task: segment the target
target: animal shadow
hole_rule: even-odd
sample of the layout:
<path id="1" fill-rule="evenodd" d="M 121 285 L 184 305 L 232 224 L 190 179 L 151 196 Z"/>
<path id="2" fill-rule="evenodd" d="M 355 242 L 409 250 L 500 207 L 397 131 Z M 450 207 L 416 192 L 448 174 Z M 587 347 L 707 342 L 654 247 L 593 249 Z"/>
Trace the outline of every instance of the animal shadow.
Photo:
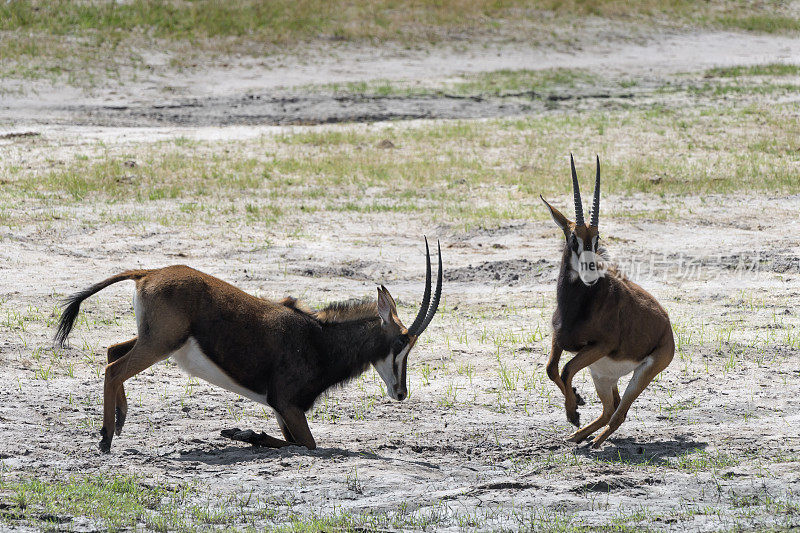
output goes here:
<path id="1" fill-rule="evenodd" d="M 691 453 L 705 449 L 708 444 L 704 442 L 695 441 L 682 436 L 677 436 L 673 439 L 643 442 L 632 438 L 609 439 L 604 447 L 598 451 L 592 450 L 589 445 L 581 447 L 576 450 L 577 454 L 610 462 L 616 462 L 634 464 L 643 464 L 664 465 L 669 464 L 668 458 L 673 458 L 687 453 Z"/>
<path id="2" fill-rule="evenodd" d="M 309 450 L 302 446 L 288 446 L 281 448 L 273 448 L 248 445 L 244 443 L 238 444 L 230 444 L 220 447 L 209 441 L 207 445 L 181 450 L 175 460 L 183 462 L 199 462 L 211 465 L 230 465 L 240 463 L 263 461 L 265 459 L 285 459 L 302 456 L 328 459 L 333 458 L 363 458 L 375 460 L 386 461 L 390 459 L 369 451 L 353 451 L 335 447 L 327 448 L 320 447 L 314 450 Z"/>

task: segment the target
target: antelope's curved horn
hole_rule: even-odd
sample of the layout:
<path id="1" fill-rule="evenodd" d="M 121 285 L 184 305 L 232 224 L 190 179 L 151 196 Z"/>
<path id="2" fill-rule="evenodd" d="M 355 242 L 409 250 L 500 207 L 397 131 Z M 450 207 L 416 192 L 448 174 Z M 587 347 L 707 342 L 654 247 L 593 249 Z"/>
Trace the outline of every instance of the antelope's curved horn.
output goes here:
<path id="1" fill-rule="evenodd" d="M 573 155 L 570 153 L 570 161 L 574 195 L 575 213 L 575 224 L 581 226 L 585 224 L 584 220 L 582 203 L 577 176 L 574 163 Z"/>
<path id="2" fill-rule="evenodd" d="M 599 154 L 596 157 L 596 179 L 594 192 L 593 199 L 593 203 L 590 220 L 590 225 L 593 227 L 598 227 L 599 219 L 600 188 L 600 173 Z"/>
<path id="3" fill-rule="evenodd" d="M 433 299 L 424 321 L 421 325 L 419 331 L 414 334 L 418 335 L 421 334 L 432 320 L 437 310 L 439 303 L 442 290 L 443 269 L 442 264 L 441 249 L 439 241 L 437 239 L 438 256 L 439 254 L 438 266 L 437 284 Z"/>
<path id="4" fill-rule="evenodd" d="M 431 291 L 431 270 L 429 249 L 427 239 L 425 236 L 426 256 L 426 277 L 425 290 L 422 303 L 417 315 L 414 321 L 408 330 L 408 335 L 417 335 L 416 331 L 418 330 L 425 319 L 429 306 Z"/>

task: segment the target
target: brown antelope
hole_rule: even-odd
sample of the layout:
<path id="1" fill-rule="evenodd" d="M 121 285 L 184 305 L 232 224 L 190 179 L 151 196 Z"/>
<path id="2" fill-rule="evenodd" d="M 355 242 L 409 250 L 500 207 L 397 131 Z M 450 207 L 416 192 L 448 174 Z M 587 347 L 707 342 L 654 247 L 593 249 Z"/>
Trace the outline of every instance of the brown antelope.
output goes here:
<path id="1" fill-rule="evenodd" d="M 579 443 L 603 427 L 608 427 L 593 439 L 593 447 L 598 448 L 623 422 L 631 405 L 653 379 L 668 366 L 674 356 L 674 339 L 668 315 L 654 297 L 610 266 L 606 268 L 599 254 L 599 232 L 600 170 L 598 155 L 595 187 L 590 223 L 584 224 L 583 209 L 573 158 L 570 154 L 576 221 L 572 222 L 540 196 L 566 238 L 557 285 L 557 305 L 552 318 L 553 332 L 552 349 L 547 366 L 547 374 L 565 396 L 565 407 L 568 420 L 579 428 L 578 405 L 584 404 L 571 384 L 576 372 L 588 366 L 603 408 L 602 413 L 597 419 L 572 434 L 568 440 Z M 577 354 L 558 373 L 559 360 L 563 350 Z M 634 372 L 621 399 L 617 385 L 618 379 Z"/>
<path id="2" fill-rule="evenodd" d="M 134 308 L 139 336 L 108 348 L 108 364 L 105 369 L 103 426 L 99 448 L 109 453 L 114 431 L 119 436 L 127 415 L 127 403 L 123 382 L 159 361 L 171 357 L 186 373 L 273 408 L 284 440 L 255 432 L 222 433 L 232 438 L 263 446 L 276 447 L 298 444 L 314 450 L 316 444 L 308 426 L 305 413 L 322 393 L 363 373 L 372 364 L 385 383 L 389 397 L 399 401 L 407 397 L 406 372 L 408 354 L 435 314 L 441 296 L 442 266 L 440 246 L 437 285 L 431 302 L 431 272 L 430 255 L 426 238 L 426 286 L 421 307 L 413 323 L 407 329 L 398 318 L 395 301 L 385 287 L 379 286 L 377 301 L 351 301 L 336 303 L 315 312 L 304 307 L 291 297 L 275 302 L 255 297 L 219 279 L 185 266 L 172 266 L 151 270 L 131 270 L 115 275 L 68 298 L 58 326 L 55 340 L 63 346 L 78 314 L 81 301 L 110 285 L 125 280 L 135 280 Z"/>

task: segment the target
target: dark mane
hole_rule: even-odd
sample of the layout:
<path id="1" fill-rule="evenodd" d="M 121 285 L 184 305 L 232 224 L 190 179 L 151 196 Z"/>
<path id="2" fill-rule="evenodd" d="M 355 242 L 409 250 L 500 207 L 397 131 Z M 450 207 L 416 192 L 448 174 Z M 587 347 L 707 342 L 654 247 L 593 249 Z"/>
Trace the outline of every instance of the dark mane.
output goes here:
<path id="1" fill-rule="evenodd" d="M 290 296 L 284 298 L 278 302 L 279 304 L 292 309 L 299 312 L 310 316 L 315 318 L 315 312 L 310 308 L 296 298 Z"/>
<path id="2" fill-rule="evenodd" d="M 377 304 L 374 299 L 363 298 L 365 299 L 354 299 L 333 303 L 321 309 L 315 313 L 316 318 L 321 322 L 326 323 L 337 323 L 364 320 L 365 319 L 378 319 Z"/>

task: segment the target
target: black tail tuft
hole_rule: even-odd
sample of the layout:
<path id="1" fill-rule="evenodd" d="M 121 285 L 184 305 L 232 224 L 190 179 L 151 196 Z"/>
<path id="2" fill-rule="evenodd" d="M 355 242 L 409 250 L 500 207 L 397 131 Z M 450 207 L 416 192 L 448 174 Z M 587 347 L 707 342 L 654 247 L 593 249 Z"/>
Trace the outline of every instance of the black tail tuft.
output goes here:
<path id="1" fill-rule="evenodd" d="M 75 321 L 79 313 L 80 306 L 83 300 L 92 294 L 91 290 L 86 290 L 70 296 L 64 300 L 66 306 L 60 317 L 57 331 L 55 335 L 55 343 L 62 348 L 66 346 L 67 338 L 71 331 Z"/>
<path id="2" fill-rule="evenodd" d="M 61 347 L 65 347 L 67 338 L 73 327 L 75 321 L 78 315 L 80 306 L 83 300 L 112 284 L 125 280 L 137 280 L 145 276 L 149 272 L 146 270 L 130 270 L 113 276 L 82 291 L 72 295 L 66 298 L 63 303 L 67 305 L 60 318 L 55 338 L 55 342 Z"/>

